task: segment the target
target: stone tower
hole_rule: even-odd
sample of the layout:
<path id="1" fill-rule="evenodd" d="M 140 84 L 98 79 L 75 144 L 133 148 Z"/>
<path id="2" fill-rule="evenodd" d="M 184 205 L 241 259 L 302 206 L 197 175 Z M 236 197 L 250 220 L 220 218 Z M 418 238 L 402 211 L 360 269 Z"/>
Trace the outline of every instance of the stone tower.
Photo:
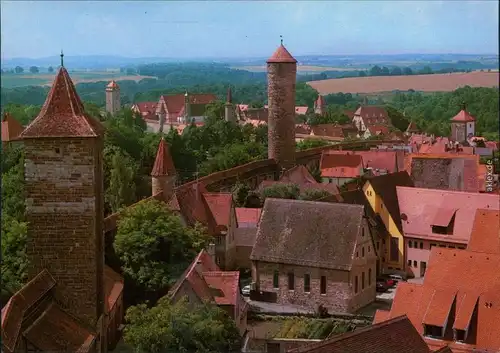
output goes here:
<path id="1" fill-rule="evenodd" d="M 106 352 L 106 339 L 104 329 L 105 312 L 104 273 L 103 212 L 103 126 L 84 112 L 84 108 L 67 71 L 62 64 L 61 58 L 61 65 L 47 98 L 39 114 L 21 135 L 24 141 L 25 165 L 25 197 L 28 228 L 27 253 L 29 262 L 28 277 L 32 279 L 44 269 L 48 270 L 57 282 L 56 300 L 70 314 L 84 324 L 98 333 L 98 352 Z"/>
<path id="2" fill-rule="evenodd" d="M 114 115 L 114 114 L 120 110 L 120 89 L 117 83 L 113 80 L 106 86 L 106 111 L 109 113 Z"/>
<path id="3" fill-rule="evenodd" d="M 326 113 L 326 105 L 324 99 L 322 95 L 318 95 L 318 97 L 314 104 L 314 110 L 315 114 L 322 115 Z"/>
<path id="4" fill-rule="evenodd" d="M 467 112 L 465 103 L 463 103 L 460 112 L 455 116 L 451 120 L 451 140 L 458 142 L 465 142 L 470 138 L 475 135 L 475 125 L 476 119 L 471 115 Z"/>
<path id="5" fill-rule="evenodd" d="M 225 120 L 229 122 L 236 122 L 235 116 L 235 112 L 234 107 L 232 103 L 232 94 L 230 86 L 227 91 L 227 96 L 225 106 Z"/>
<path id="6" fill-rule="evenodd" d="M 295 94 L 297 62 L 282 44 L 267 61 L 268 97 L 268 158 L 272 158 L 276 160 L 281 169 L 287 169 L 294 166 L 295 162 Z"/>
<path id="7" fill-rule="evenodd" d="M 190 98 L 188 93 L 186 90 L 184 97 L 184 123 L 186 124 L 190 124 L 191 122 L 191 109 Z"/>
<path id="8" fill-rule="evenodd" d="M 152 196 L 162 191 L 164 194 L 164 199 L 168 200 L 173 195 L 176 178 L 176 172 L 172 158 L 167 143 L 162 136 L 158 149 L 154 165 L 151 173 L 152 179 Z"/>

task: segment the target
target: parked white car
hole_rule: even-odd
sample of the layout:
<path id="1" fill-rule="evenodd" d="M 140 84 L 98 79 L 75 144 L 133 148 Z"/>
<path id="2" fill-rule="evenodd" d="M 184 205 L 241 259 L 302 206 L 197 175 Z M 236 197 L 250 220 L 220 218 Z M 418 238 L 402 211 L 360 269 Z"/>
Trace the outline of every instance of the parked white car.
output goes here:
<path id="1" fill-rule="evenodd" d="M 250 294 L 251 286 L 249 285 L 247 285 L 243 287 L 241 291 L 242 291 L 243 296 L 249 296 Z"/>

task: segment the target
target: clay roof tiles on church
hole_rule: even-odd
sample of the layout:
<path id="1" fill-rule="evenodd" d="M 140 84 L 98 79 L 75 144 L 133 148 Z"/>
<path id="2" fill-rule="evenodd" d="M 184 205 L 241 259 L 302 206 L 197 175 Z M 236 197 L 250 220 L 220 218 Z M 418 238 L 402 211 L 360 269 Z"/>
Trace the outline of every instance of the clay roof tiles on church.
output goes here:
<path id="1" fill-rule="evenodd" d="M 39 114 L 24 131 L 21 135 L 22 138 L 40 138 L 49 137 L 54 138 L 77 137 L 96 137 L 102 135 L 104 131 L 104 127 L 101 123 L 85 113 L 84 108 L 66 68 L 61 67 L 56 76 L 53 84 L 45 102 Z"/>
<path id="2" fill-rule="evenodd" d="M 157 153 L 154 165 L 151 174 L 151 176 L 157 177 L 162 176 L 171 176 L 176 174 L 176 171 L 168 145 L 162 136 L 162 138 L 159 144 Z"/>
<path id="3" fill-rule="evenodd" d="M 267 63 L 297 63 L 297 61 L 282 44 L 281 44 L 267 61 Z"/>
<path id="4" fill-rule="evenodd" d="M 2 119 L 1 128 L 1 138 L 2 142 L 8 142 L 12 141 L 17 140 L 23 131 L 24 127 L 15 119 L 14 119 L 10 113 L 4 112 Z"/>

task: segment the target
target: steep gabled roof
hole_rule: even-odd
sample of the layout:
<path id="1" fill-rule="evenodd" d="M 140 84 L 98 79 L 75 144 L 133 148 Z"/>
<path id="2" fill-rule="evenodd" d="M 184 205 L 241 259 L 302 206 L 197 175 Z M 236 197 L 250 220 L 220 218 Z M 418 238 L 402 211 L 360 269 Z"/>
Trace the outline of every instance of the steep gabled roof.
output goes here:
<path id="1" fill-rule="evenodd" d="M 474 122 L 477 120 L 471 115 L 466 110 L 462 109 L 462 110 L 450 120 L 453 122 Z"/>
<path id="2" fill-rule="evenodd" d="M 472 251 L 494 253 L 500 254 L 500 233 L 499 229 L 500 225 L 500 210 L 484 209 L 477 209 L 475 216 L 470 239 L 467 249 Z"/>
<path id="3" fill-rule="evenodd" d="M 158 149 L 154 165 L 151 174 L 151 176 L 157 177 L 162 176 L 171 176 L 176 174 L 176 170 L 170 153 L 168 145 L 162 136 Z"/>
<path id="4" fill-rule="evenodd" d="M 7 142 L 17 140 L 23 131 L 24 127 L 15 119 L 14 119 L 10 113 L 4 112 L 2 119 L 1 128 L 1 138 L 2 142 Z"/>
<path id="5" fill-rule="evenodd" d="M 410 121 L 410 122 L 406 130 L 406 132 L 410 133 L 414 132 L 415 133 L 419 132 L 419 130 L 415 122 L 414 121 Z"/>
<path id="6" fill-rule="evenodd" d="M 337 335 L 332 338 L 316 343 L 309 344 L 289 351 L 289 353 L 393 353 L 430 353 L 429 348 L 407 317 L 404 315 L 387 321 L 356 330 L 345 334 Z"/>
<path id="7" fill-rule="evenodd" d="M 267 61 L 267 63 L 297 63 L 297 61 L 288 51 L 285 47 L 284 47 L 282 43 L 273 54 Z"/>
<path id="8" fill-rule="evenodd" d="M 218 193 L 202 193 L 214 218 L 218 227 L 222 227 L 226 230 L 229 229 L 231 220 L 231 213 L 233 204 L 232 193 L 227 193 L 220 192 Z"/>
<path id="9" fill-rule="evenodd" d="M 325 106 L 325 102 L 323 96 L 320 94 L 317 99 L 314 104 L 315 104 L 315 107 L 323 107 Z"/>
<path id="10" fill-rule="evenodd" d="M 24 131 L 21 135 L 22 138 L 38 138 L 49 137 L 53 138 L 76 137 L 96 137 L 103 134 L 104 128 L 101 123 L 85 113 L 83 105 L 77 93 L 73 83 L 66 69 L 61 67 L 56 76 L 53 84 L 45 102 L 39 114 Z"/>
<path id="11" fill-rule="evenodd" d="M 250 258 L 251 260 L 341 270 L 350 270 L 357 239 L 363 220 L 363 206 L 344 204 L 295 200 L 266 198 L 257 232 L 257 238 Z"/>
<path id="12" fill-rule="evenodd" d="M 314 184 L 319 184 L 314 178 L 306 167 L 302 165 L 298 165 L 290 169 L 286 170 L 280 178 L 280 181 L 298 184 L 303 184 L 307 183 Z"/>

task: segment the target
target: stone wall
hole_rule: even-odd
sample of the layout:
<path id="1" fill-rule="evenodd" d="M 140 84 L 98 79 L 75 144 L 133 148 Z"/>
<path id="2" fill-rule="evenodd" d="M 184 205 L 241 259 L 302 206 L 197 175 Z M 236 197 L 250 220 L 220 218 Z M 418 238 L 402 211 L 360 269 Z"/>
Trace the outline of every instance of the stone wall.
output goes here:
<path id="1" fill-rule="evenodd" d="M 59 296 L 57 300 L 73 315 L 87 323 L 90 327 L 94 327 L 104 310 L 103 267 L 104 263 L 103 220 L 102 150 L 102 141 L 95 139 L 26 139 L 25 144 L 25 175 L 26 213 L 28 224 L 28 235 L 27 254 L 30 264 L 28 271 L 30 280 L 44 269 L 48 270 L 57 282 Z"/>
<path id="2" fill-rule="evenodd" d="M 298 305 L 316 310 L 320 303 L 331 312 L 350 312 L 350 303 L 352 295 L 352 290 L 349 281 L 349 272 L 345 271 L 331 270 L 281 264 L 276 264 L 261 262 L 257 262 L 253 274 L 257 271 L 257 279 L 253 277 L 259 291 L 273 292 L 277 292 L 278 296 L 277 304 L 287 304 Z M 295 290 L 288 290 L 288 272 L 293 272 L 295 276 Z M 304 274 L 310 274 L 310 293 L 304 292 Z M 326 294 L 320 294 L 320 280 L 321 276 L 326 276 Z M 279 271 L 279 289 L 273 288 L 273 278 L 275 269 Z"/>
<path id="3" fill-rule="evenodd" d="M 268 76 L 268 110 L 269 114 L 268 121 L 268 158 L 276 160 L 280 168 L 289 168 L 294 166 L 295 162 L 295 96 L 296 74 L 296 63 L 268 63 L 267 68 Z"/>

